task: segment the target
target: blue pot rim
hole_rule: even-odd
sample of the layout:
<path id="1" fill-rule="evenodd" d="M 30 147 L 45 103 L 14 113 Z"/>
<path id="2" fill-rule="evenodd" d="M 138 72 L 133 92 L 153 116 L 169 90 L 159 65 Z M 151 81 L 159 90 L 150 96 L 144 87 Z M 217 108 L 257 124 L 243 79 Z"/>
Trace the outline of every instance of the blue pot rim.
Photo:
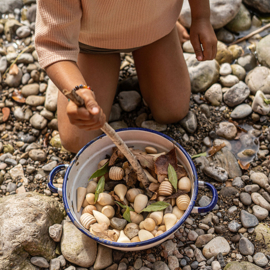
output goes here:
<path id="1" fill-rule="evenodd" d="M 94 240 L 101 244 L 109 246 L 113 248 L 128 248 L 126 249 L 132 248 L 141 247 L 153 244 L 164 239 L 176 231 L 184 222 L 191 213 L 192 209 L 194 208 L 197 197 L 198 191 L 198 179 L 196 169 L 194 164 L 190 156 L 184 149 L 184 148 L 173 139 L 167 135 L 163 134 L 163 133 L 145 128 L 125 128 L 116 130 L 116 132 L 125 132 L 134 130 L 138 131 L 144 131 L 156 134 L 162 137 L 167 139 L 180 149 L 187 159 L 191 167 L 194 177 L 194 181 L 193 200 L 191 200 L 190 204 L 184 214 L 181 218 L 172 228 L 160 235 L 151 239 L 144 241 L 140 242 L 128 243 L 120 243 L 103 239 L 90 234 L 90 232 L 85 229 L 82 229 L 71 212 L 68 203 L 66 193 L 67 181 L 69 173 L 72 167 L 85 149 L 98 140 L 107 135 L 103 134 L 99 136 L 85 145 L 76 155 L 71 162 L 67 169 L 64 177 L 62 193 L 64 205 L 66 212 L 70 219 L 77 228 L 83 233 Z"/>

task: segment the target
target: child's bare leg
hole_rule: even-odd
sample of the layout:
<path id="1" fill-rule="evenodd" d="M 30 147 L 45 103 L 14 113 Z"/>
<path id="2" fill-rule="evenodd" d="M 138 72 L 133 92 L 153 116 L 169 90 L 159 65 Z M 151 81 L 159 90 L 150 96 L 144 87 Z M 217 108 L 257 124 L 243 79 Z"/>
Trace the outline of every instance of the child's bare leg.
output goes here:
<path id="1" fill-rule="evenodd" d="M 106 115 L 108 120 L 110 113 L 116 90 L 119 76 L 120 58 L 119 54 L 109 54 L 105 55 L 93 54 L 81 54 L 80 52 L 78 59 L 78 65 L 84 78 L 89 86 L 94 90 L 96 99 L 98 103 Z M 58 115 L 58 126 L 62 143 L 65 148 L 70 151 L 76 153 L 87 143 L 102 133 L 100 130 L 95 130 L 87 131 L 79 128 L 69 122 L 69 119 L 66 113 L 66 107 L 68 103 L 67 99 L 59 91 L 58 100 L 58 105 L 57 109 Z M 75 86 L 71 86 L 72 89 Z"/>
<path id="2" fill-rule="evenodd" d="M 183 43 L 189 40 L 190 38 L 190 37 L 185 27 L 184 27 L 178 20 L 176 24 L 179 37 L 181 43 Z"/>
<path id="3" fill-rule="evenodd" d="M 143 47 L 133 52 L 134 59 L 139 81 L 141 91 L 144 98 L 150 108 L 155 120 L 161 123 L 173 123 L 179 121 L 187 114 L 189 109 L 190 89 L 190 82 L 189 75 L 182 51 L 176 26 L 168 35 L 153 43 Z"/>

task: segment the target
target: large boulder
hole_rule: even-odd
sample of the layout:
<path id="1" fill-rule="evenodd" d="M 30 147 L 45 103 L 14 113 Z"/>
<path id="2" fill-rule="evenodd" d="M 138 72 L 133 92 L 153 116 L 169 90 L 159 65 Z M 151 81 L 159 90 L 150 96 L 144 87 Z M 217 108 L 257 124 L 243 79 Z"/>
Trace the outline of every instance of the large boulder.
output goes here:
<path id="1" fill-rule="evenodd" d="M 264 13 L 270 13 L 270 1 L 268 0 L 243 0 L 244 3 L 251 6 L 256 9 Z"/>
<path id="2" fill-rule="evenodd" d="M 188 67 L 189 74 L 191 82 L 191 86 L 192 92 L 196 93 L 205 91 L 206 90 L 212 85 L 218 81 L 219 77 L 219 65 L 217 61 L 215 60 L 201 62 L 197 60 L 195 55 L 193 55 L 188 58 L 186 62 Z"/>
<path id="3" fill-rule="evenodd" d="M 270 47 L 270 34 L 268 35 L 262 39 L 260 41 L 257 46 L 257 50 L 258 58 L 259 62 L 264 66 L 266 66 L 270 68 L 270 53 L 269 55 Z"/>
<path id="4" fill-rule="evenodd" d="M 241 4 L 243 0 L 210 0 L 210 20 L 212 25 L 214 29 L 218 29 L 224 26 L 232 20 L 237 14 L 240 9 Z M 184 0 L 182 9 L 180 15 L 180 20 L 182 24 L 186 27 L 190 28 L 191 24 L 191 12 L 188 0 Z"/>
<path id="5" fill-rule="evenodd" d="M 54 198 L 46 196 L 33 192 L 7 196 L 0 199 L 0 212 L 1 252 L 3 253 L 0 257 L 0 269 L 11 270 L 27 270 L 34 269 L 27 259 L 29 256 L 40 256 L 49 260 L 55 257 L 56 243 L 49 237 L 49 227 L 54 224 L 62 222 L 65 213 L 62 204 L 55 200 Z"/>

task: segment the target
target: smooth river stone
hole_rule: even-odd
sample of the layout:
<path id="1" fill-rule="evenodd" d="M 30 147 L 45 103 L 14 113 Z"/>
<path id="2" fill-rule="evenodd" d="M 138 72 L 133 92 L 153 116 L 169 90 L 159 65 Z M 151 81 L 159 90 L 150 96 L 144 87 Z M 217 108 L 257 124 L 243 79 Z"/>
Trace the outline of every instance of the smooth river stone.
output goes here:
<path id="1" fill-rule="evenodd" d="M 216 257 L 219 254 L 217 253 L 222 253 L 222 255 L 227 255 L 230 251 L 230 246 L 226 239 L 223 237 L 216 237 L 203 247 L 203 255 L 208 259 L 209 259 L 214 256 Z"/>
<path id="2" fill-rule="evenodd" d="M 231 117 L 235 119 L 242 119 L 246 117 L 252 113 L 252 109 L 250 105 L 246 104 L 241 104 L 234 108 L 234 109 L 231 114 Z"/>

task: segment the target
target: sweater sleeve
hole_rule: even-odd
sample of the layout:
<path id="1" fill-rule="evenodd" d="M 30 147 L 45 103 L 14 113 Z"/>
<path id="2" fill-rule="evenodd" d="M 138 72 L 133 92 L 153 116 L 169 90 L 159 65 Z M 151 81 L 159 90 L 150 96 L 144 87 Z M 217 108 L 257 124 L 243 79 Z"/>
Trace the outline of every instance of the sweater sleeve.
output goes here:
<path id="1" fill-rule="evenodd" d="M 73 61 L 77 61 L 79 50 L 78 40 L 79 36 L 82 12 L 80 0 L 37 0 L 37 12 L 35 36 L 35 45 L 41 67 L 44 68 L 56 62 L 66 60 Z"/>

